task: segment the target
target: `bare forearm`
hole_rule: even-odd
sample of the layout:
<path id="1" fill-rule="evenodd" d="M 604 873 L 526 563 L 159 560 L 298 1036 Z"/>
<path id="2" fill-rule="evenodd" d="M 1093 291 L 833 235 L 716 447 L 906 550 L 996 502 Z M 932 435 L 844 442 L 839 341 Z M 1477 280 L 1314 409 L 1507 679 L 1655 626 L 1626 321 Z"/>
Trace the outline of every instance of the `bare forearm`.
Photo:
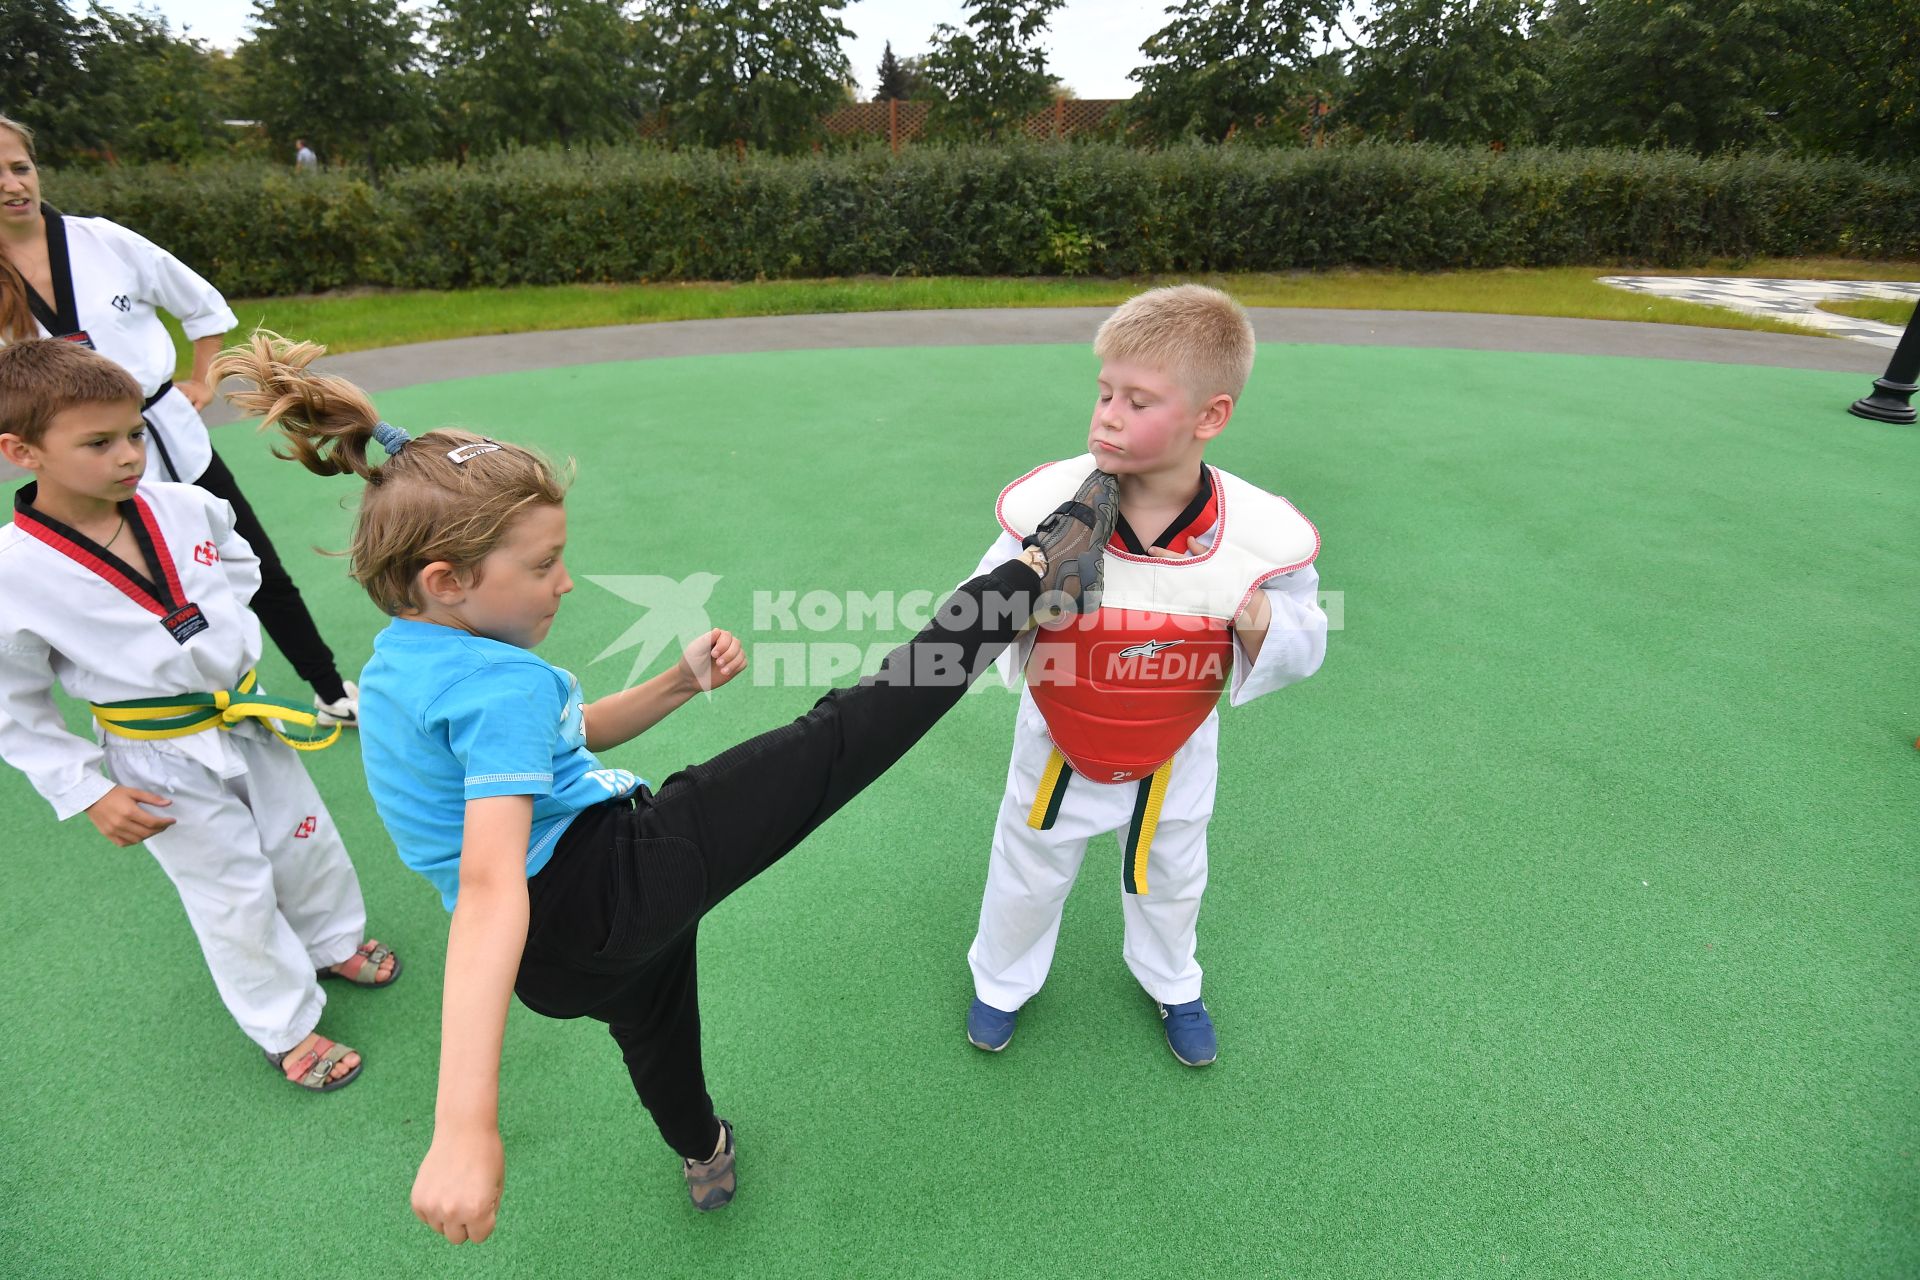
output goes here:
<path id="1" fill-rule="evenodd" d="M 498 883 L 463 885 L 450 928 L 446 958 L 436 1128 L 493 1129 L 497 1124 L 500 1063 L 508 1005 L 524 946 L 528 924 L 528 900 L 525 880 L 502 877 Z"/>
<path id="2" fill-rule="evenodd" d="M 1251 599 L 1234 622 L 1234 630 L 1249 665 L 1257 661 L 1272 621 L 1271 603 L 1264 591 L 1255 590 Z"/>
<path id="3" fill-rule="evenodd" d="M 192 366 L 191 381 L 205 385 L 209 377 L 212 362 L 222 348 L 225 334 L 207 335 L 192 342 Z"/>
<path id="4" fill-rule="evenodd" d="M 596 752 L 619 746 L 651 728 L 692 698 L 699 689 L 686 675 L 679 663 L 672 668 L 638 685 L 588 704 L 583 710 L 587 749 Z"/>

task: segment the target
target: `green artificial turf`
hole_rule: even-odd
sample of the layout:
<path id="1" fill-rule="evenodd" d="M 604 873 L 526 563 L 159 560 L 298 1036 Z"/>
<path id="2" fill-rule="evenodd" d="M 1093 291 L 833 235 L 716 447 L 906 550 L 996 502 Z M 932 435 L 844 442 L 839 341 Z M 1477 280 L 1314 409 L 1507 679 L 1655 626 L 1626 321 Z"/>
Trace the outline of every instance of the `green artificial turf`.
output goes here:
<path id="1" fill-rule="evenodd" d="M 1119 957 L 1118 849 L 1097 846 L 1068 909 L 1055 971 L 1002 1056 L 965 1044 L 966 962 L 1015 705 L 997 686 L 968 698 L 916 752 L 799 851 L 708 918 L 701 960 L 711 1088 L 740 1133 L 741 1195 L 723 1214 L 695 1215 L 602 1027 L 512 1012 L 503 1072 L 508 1195 L 492 1242 L 455 1251 L 411 1219 L 406 1192 L 431 1126 L 445 916 L 430 888 L 400 867 L 369 806 L 352 743 L 308 759 L 355 853 L 377 935 L 403 950 L 407 975 L 393 991 L 333 990 L 323 1028 L 367 1052 L 362 1081 L 321 1098 L 281 1084 L 224 1015 L 166 880 L 142 851 L 112 849 L 81 819 L 60 827 L 17 775 L 0 771 L 6 854 L 0 865 L 0 1274 L 11 1276 L 1910 1276 L 1920 1270 L 1920 1118 L 1913 792 L 1920 775 L 1918 433 L 1846 416 L 1862 377 L 1661 361 L 1270 345 L 1214 461 L 1291 497 L 1322 529 L 1321 574 L 1344 619 L 1318 677 L 1228 715 L 1201 954 L 1223 1055 L 1204 1072 L 1179 1067 Z M 654 778 L 801 711 L 819 690 L 782 684 L 773 644 L 898 641 L 905 629 L 781 633 L 754 626 L 754 593 L 942 590 L 968 571 L 993 534 L 992 497 L 1009 477 L 1080 448 L 1094 370 L 1080 347 L 974 348 L 704 357 L 479 378 L 381 395 L 381 410 L 413 431 L 452 421 L 579 459 L 568 563 L 579 584 L 543 652 L 600 694 L 625 680 L 630 653 L 593 661 L 640 613 L 588 575 L 719 574 L 710 612 L 754 649 L 751 673 L 606 759 Z M 309 477 L 236 425 L 215 434 L 351 671 L 382 621 L 336 562 L 303 551 L 345 545 L 354 483 Z M 269 654 L 263 677 L 293 690 L 284 660 Z"/>

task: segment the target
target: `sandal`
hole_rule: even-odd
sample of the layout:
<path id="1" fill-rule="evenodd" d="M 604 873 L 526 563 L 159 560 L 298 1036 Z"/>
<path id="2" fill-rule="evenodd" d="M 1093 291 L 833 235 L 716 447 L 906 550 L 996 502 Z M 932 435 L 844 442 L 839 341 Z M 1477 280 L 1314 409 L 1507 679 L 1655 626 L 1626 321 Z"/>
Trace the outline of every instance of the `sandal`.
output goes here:
<path id="1" fill-rule="evenodd" d="M 364 987 L 378 989 L 392 985 L 401 975 L 402 963 L 392 949 L 381 944 L 376 940 L 369 939 L 361 944 L 354 954 L 337 966 L 316 970 L 319 980 L 339 978 Z M 377 976 L 380 965 L 390 955 L 393 959 L 393 966 L 386 980 L 379 980 Z"/>
<path id="2" fill-rule="evenodd" d="M 292 1067 L 297 1074 L 289 1074 L 287 1059 L 292 1053 L 292 1049 L 279 1055 L 263 1050 L 264 1057 L 291 1083 L 301 1088 L 316 1092 L 328 1092 L 341 1088 L 354 1081 L 365 1067 L 364 1059 L 339 1079 L 330 1079 L 333 1069 L 347 1056 L 358 1051 L 319 1036 L 313 1046 L 294 1060 Z"/>

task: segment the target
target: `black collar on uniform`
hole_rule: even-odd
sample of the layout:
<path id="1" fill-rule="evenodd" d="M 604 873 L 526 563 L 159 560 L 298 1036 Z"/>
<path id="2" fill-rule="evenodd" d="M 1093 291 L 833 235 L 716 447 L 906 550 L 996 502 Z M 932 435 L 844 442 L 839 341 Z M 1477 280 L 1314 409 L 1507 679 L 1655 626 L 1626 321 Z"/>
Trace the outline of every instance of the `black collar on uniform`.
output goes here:
<path id="1" fill-rule="evenodd" d="M 14 492 L 15 523 L 25 521 L 37 525 L 69 543 L 81 553 L 80 562 L 99 571 L 83 557 L 90 557 L 123 576 L 152 600 L 165 606 L 165 612 L 175 610 L 185 603 L 184 597 L 176 600 L 171 581 L 156 582 L 78 531 L 34 508 L 32 504 L 37 496 L 37 481 L 22 486 Z M 129 531 L 150 565 L 158 567 L 164 563 L 156 553 L 156 545 L 133 499 L 115 504 Z M 173 571 L 169 566 L 162 574 L 170 575 Z"/>
<path id="2" fill-rule="evenodd" d="M 62 215 L 57 209 L 43 201 L 41 207 L 55 299 L 51 307 L 31 285 L 26 285 L 27 302 L 34 317 L 55 338 L 80 332 L 67 238 Z"/>
<path id="3" fill-rule="evenodd" d="M 1200 490 L 1187 506 L 1150 545 L 1165 545 L 1180 534 L 1200 516 L 1213 494 L 1213 486 L 1209 470 L 1203 461 L 1200 468 Z M 1133 555 L 1146 556 L 1150 554 L 1148 546 L 1142 545 L 1137 535 L 1122 515 L 1116 518 L 1115 532 L 1121 539 L 1126 550 Z"/>

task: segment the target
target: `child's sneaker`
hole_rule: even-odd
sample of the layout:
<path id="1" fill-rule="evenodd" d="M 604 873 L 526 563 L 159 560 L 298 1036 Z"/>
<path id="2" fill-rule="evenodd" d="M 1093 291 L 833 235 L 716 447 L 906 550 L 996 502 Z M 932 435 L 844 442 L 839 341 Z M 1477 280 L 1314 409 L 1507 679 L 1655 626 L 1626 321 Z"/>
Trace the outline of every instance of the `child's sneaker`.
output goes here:
<path id="1" fill-rule="evenodd" d="M 729 1203 L 736 1192 L 735 1154 L 736 1150 L 734 1134 L 730 1124 L 721 1118 L 724 1142 L 718 1154 L 705 1162 L 683 1158 L 683 1171 L 694 1208 L 703 1212 L 717 1209 Z"/>
<path id="2" fill-rule="evenodd" d="M 358 728 L 359 690 L 353 681 L 343 681 L 344 696 L 332 702 L 323 702 L 317 694 L 314 699 L 317 721 L 320 726 L 340 725 L 352 728 Z"/>
<path id="3" fill-rule="evenodd" d="M 1202 1000 L 1197 998 L 1193 1001 L 1172 1005 L 1156 1003 L 1163 1021 L 1166 1039 L 1175 1057 L 1186 1066 L 1197 1067 L 1213 1063 L 1217 1057 L 1217 1039 L 1209 1014 Z"/>
<path id="4" fill-rule="evenodd" d="M 972 1000 L 967 1017 L 967 1037 L 975 1047 L 990 1052 L 999 1052 L 1010 1042 L 1015 1028 L 1016 1012 L 1003 1011 L 988 1005 L 976 997 Z"/>
<path id="5" fill-rule="evenodd" d="M 1119 516 L 1119 492 L 1116 477 L 1096 469 L 1089 475 L 1069 501 L 1047 515 L 1032 534 L 1023 539 L 1022 547 L 1038 547 L 1048 563 L 1042 578 L 1042 604 L 1036 615 L 1048 619 L 1064 613 L 1088 614 L 1098 608 L 1103 579 L 1105 549 Z"/>

